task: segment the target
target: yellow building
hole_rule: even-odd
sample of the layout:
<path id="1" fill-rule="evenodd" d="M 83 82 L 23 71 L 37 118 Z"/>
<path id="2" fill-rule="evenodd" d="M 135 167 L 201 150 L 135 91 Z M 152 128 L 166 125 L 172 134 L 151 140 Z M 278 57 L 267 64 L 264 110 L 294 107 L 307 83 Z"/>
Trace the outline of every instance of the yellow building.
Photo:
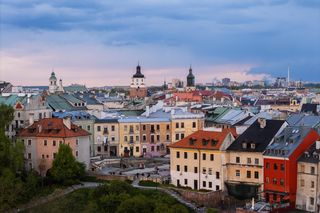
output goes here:
<path id="1" fill-rule="evenodd" d="M 255 122 L 245 131 L 227 148 L 225 169 L 225 181 L 229 194 L 240 199 L 248 199 L 262 194 L 264 180 L 263 165 L 263 153 L 268 145 L 272 142 L 274 137 L 281 132 L 285 126 L 285 121 L 275 120 L 267 120 L 263 118 L 260 118 Z"/>
<path id="2" fill-rule="evenodd" d="M 172 183 L 177 186 L 189 187 L 193 189 L 204 189 L 216 191 L 224 189 L 224 183 L 223 170 L 222 166 L 225 160 L 224 154 L 225 154 L 224 150 L 231 144 L 234 139 L 235 131 L 229 129 L 221 132 L 212 132 L 200 130 L 186 137 L 171 145 L 170 146 L 170 165 L 171 167 L 170 171 Z"/>
<path id="3" fill-rule="evenodd" d="M 129 118 L 122 118 L 118 119 L 119 125 L 119 155 L 123 157 L 130 157 L 128 156 L 140 157 L 142 154 L 140 136 L 140 123 L 137 117 L 131 117 Z"/>
<path id="4" fill-rule="evenodd" d="M 100 119 L 95 121 L 94 126 L 94 149 L 95 155 L 100 156 L 106 157 L 115 156 L 119 156 L 119 126 L 118 119 Z"/>

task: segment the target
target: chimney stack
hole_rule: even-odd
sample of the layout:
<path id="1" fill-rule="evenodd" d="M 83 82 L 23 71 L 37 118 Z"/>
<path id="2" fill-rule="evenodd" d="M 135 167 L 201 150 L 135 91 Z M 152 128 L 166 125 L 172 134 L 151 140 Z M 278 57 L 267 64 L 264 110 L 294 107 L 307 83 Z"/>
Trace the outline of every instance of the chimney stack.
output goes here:
<path id="1" fill-rule="evenodd" d="M 71 117 L 69 116 L 67 116 L 63 118 L 63 124 L 69 129 L 71 129 Z"/>
<path id="2" fill-rule="evenodd" d="M 29 113 L 29 126 L 31 126 L 34 122 L 34 113 Z"/>
<path id="3" fill-rule="evenodd" d="M 266 127 L 266 119 L 264 118 L 258 118 L 258 122 L 260 126 L 261 129 L 262 127 L 262 129 Z"/>
<path id="4" fill-rule="evenodd" d="M 146 112 L 145 110 L 146 116 L 147 117 L 149 117 L 150 113 L 150 107 L 148 106 L 146 106 Z"/>

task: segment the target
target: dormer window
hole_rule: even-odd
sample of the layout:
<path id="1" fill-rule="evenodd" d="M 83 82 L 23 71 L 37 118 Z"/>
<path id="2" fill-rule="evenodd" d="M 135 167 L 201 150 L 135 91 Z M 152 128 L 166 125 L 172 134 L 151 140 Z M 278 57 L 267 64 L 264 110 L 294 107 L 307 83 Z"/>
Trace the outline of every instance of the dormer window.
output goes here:
<path id="1" fill-rule="evenodd" d="M 189 139 L 189 144 L 192 145 L 194 145 L 196 141 L 196 139 L 192 138 Z"/>
<path id="2" fill-rule="evenodd" d="M 216 145 L 218 142 L 218 140 L 214 139 L 211 140 L 211 145 L 213 146 L 217 146 Z"/>
<path id="3" fill-rule="evenodd" d="M 208 144 L 208 140 L 204 139 L 202 139 L 202 145 L 206 146 Z"/>
<path id="4" fill-rule="evenodd" d="M 245 143 L 242 143 L 242 148 L 245 149 L 247 148 L 247 143 L 243 142 Z"/>
<path id="5" fill-rule="evenodd" d="M 257 146 L 253 143 L 251 143 L 251 149 L 255 149 L 256 147 Z"/>

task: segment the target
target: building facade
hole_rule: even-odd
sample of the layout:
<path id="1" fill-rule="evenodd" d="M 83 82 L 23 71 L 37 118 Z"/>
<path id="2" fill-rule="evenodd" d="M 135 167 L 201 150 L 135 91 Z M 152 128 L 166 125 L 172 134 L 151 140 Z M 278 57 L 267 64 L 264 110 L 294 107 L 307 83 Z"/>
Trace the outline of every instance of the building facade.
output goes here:
<path id="1" fill-rule="evenodd" d="M 225 149 L 231 144 L 234 139 L 234 131 L 229 130 L 225 130 L 221 132 L 214 132 L 200 130 L 186 137 L 171 145 L 170 146 L 170 171 L 172 184 L 178 186 L 189 187 L 193 189 L 203 189 L 215 191 L 224 190 L 224 173 L 222 165 L 225 164 Z"/>
<path id="2" fill-rule="evenodd" d="M 89 133 L 86 131 L 71 123 L 70 117 L 64 119 L 56 118 L 45 118 L 32 124 L 28 127 L 23 129 L 19 134 L 19 138 L 24 142 L 25 146 L 25 157 L 26 169 L 29 170 L 33 169 L 38 172 L 43 176 L 46 175 L 48 170 L 52 167 L 52 163 L 58 151 L 60 144 L 67 144 L 71 147 L 74 157 L 80 162 L 84 163 L 87 169 L 89 169 L 90 157 L 90 151 Z"/>

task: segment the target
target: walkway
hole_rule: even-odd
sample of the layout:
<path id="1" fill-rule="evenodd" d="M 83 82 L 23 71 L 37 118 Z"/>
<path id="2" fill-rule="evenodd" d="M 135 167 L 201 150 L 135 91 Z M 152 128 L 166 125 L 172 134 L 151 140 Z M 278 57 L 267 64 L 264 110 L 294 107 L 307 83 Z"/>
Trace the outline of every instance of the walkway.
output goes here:
<path id="1" fill-rule="evenodd" d="M 81 182 L 81 184 L 71 186 L 57 193 L 54 193 L 49 195 L 45 197 L 42 197 L 35 201 L 32 201 L 28 203 L 23 205 L 18 208 L 11 211 L 9 212 L 18 212 L 27 210 L 34 207 L 51 201 L 70 193 L 76 190 L 86 188 L 95 188 L 102 184 L 101 183 L 91 182 Z"/>
<path id="2" fill-rule="evenodd" d="M 162 191 L 168 194 L 176 199 L 181 203 L 187 206 L 192 209 L 198 213 L 203 213 L 205 212 L 205 208 L 198 208 L 197 206 L 190 202 L 185 199 L 177 193 L 175 191 L 168 189 L 159 187 L 155 187 L 141 186 L 139 184 L 139 179 L 135 179 L 132 183 L 132 185 L 133 187 L 143 189 L 158 190 Z"/>

